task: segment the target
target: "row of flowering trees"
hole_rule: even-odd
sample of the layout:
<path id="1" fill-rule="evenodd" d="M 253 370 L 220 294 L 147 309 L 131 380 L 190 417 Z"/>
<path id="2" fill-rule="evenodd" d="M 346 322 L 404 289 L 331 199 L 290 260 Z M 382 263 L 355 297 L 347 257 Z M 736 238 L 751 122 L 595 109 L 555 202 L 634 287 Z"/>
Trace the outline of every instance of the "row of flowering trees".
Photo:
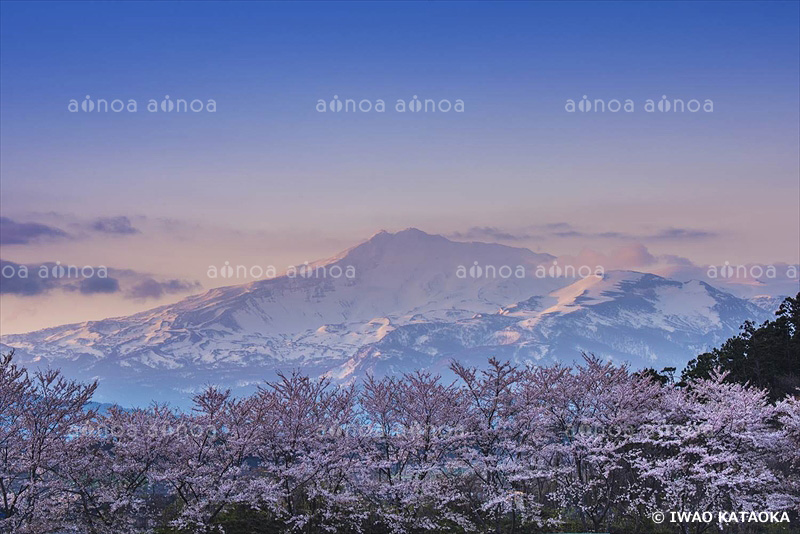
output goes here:
<path id="1" fill-rule="evenodd" d="M 792 396 L 770 405 L 763 391 L 725 382 L 722 374 L 677 389 L 590 356 L 578 367 L 520 368 L 491 359 L 485 369 L 471 369 L 454 363 L 455 383 L 421 372 L 400 377 L 370 378 L 355 386 L 340 387 L 293 373 L 266 384 L 250 397 L 235 399 L 226 391 L 210 388 L 193 398 L 194 408 L 186 414 L 157 404 L 145 410 L 111 409 L 102 414 L 87 408 L 96 386 L 71 383 L 57 372 L 27 373 L 8 355 L 0 359 L 0 532 L 27 533 L 233 532 L 242 521 L 263 532 L 551 532 L 566 528 L 594 531 L 646 532 L 656 528 L 651 518 L 654 512 L 785 511 L 795 515 L 800 501 L 800 400 Z M 718 525 L 676 522 L 665 531 L 700 532 Z"/>

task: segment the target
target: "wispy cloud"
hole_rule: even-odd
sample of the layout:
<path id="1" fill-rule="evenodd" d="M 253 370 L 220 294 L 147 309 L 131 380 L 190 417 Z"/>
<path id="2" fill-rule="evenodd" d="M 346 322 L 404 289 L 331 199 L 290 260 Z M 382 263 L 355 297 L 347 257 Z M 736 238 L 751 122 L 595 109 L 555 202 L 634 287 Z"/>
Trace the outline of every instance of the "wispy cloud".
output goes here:
<path id="1" fill-rule="evenodd" d="M 18 222 L 6 217 L 0 217 L 0 244 L 5 245 L 23 245 L 42 240 L 51 239 L 63 239 L 71 237 L 68 233 L 58 228 L 35 222 Z"/>
<path id="2" fill-rule="evenodd" d="M 659 231 L 658 233 L 649 236 L 645 236 L 644 238 L 658 240 L 658 239 L 669 240 L 687 240 L 706 239 L 715 237 L 719 234 L 703 230 L 676 228 L 670 228 Z"/>
<path id="3" fill-rule="evenodd" d="M 29 264 L 21 264 L 0 259 L 0 270 L 3 274 L 0 278 L 0 294 L 5 294 L 29 297 L 47 294 L 53 291 L 77 292 L 83 295 L 112 294 L 119 293 L 123 298 L 141 300 L 156 299 L 173 294 L 184 294 L 201 290 L 202 286 L 199 282 L 177 279 L 160 280 L 147 273 L 143 273 L 128 269 L 120 269 L 97 266 L 66 265 L 59 262 L 49 262 Z"/>
<path id="4" fill-rule="evenodd" d="M 538 240 L 552 238 L 611 239 L 634 241 L 665 241 L 669 240 L 678 241 L 702 240 L 712 238 L 718 235 L 714 232 L 698 229 L 676 228 L 672 227 L 641 234 L 613 231 L 596 232 L 582 230 L 567 223 L 562 222 L 540 225 L 533 225 L 518 229 L 508 229 L 488 226 L 480 227 L 472 227 L 465 231 L 458 231 L 450 233 L 447 237 L 457 240 L 523 241 Z"/>
<path id="5" fill-rule="evenodd" d="M 129 218 L 125 216 L 118 216 L 114 217 L 110 217 L 98 218 L 91 223 L 90 228 L 95 231 L 108 234 L 115 234 L 126 235 L 140 233 L 138 229 L 133 226 Z"/>
<path id="6" fill-rule="evenodd" d="M 77 288 L 82 294 L 89 295 L 99 293 L 104 294 L 120 292 L 120 288 L 119 281 L 115 278 L 109 277 L 105 278 L 97 276 L 91 276 L 80 281 Z"/>
<path id="7" fill-rule="evenodd" d="M 525 232 L 516 232 L 505 230 L 499 228 L 486 226 L 484 227 L 472 227 L 462 232 L 458 231 L 447 235 L 446 237 L 457 240 L 484 240 L 509 241 L 523 241 L 536 239 L 540 239 L 541 236 Z"/>
<path id="8" fill-rule="evenodd" d="M 132 287 L 126 294 L 127 298 L 139 299 L 158 298 L 169 294 L 184 293 L 202 289 L 202 286 L 197 282 L 192 282 L 176 279 L 160 282 L 152 278 L 146 278 Z"/>

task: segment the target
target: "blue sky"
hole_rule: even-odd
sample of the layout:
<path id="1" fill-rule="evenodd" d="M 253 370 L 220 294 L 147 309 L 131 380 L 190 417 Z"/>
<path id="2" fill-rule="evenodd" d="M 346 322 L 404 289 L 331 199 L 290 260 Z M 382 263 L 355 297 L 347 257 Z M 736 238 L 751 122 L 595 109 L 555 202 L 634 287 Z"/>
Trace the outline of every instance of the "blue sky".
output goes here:
<path id="1" fill-rule="evenodd" d="M 642 236 L 641 242 L 658 253 L 685 256 L 698 263 L 800 261 L 800 186 L 798 179 L 800 44 L 797 2 L 507 2 L 312 3 L 252 2 L 2 2 L 0 167 L 2 215 L 18 222 L 47 224 L 73 234 L 96 218 L 130 217 L 143 231 L 116 238 L 89 235 L 63 243 L 44 241 L 2 247 L 2 259 L 14 261 L 88 261 L 191 278 L 209 253 L 269 256 L 275 263 L 313 259 L 334 253 L 378 230 L 413 226 L 445 234 L 489 227 L 520 236 L 515 244 L 559 254 L 627 245 L 632 240 L 600 237 L 611 233 Z M 322 114 L 315 111 L 316 100 L 336 96 L 359 99 L 462 99 L 466 110 L 459 114 Z M 153 114 L 144 111 L 146 101 L 165 97 L 216 100 L 217 113 Z M 563 104 L 580 97 L 634 100 L 635 113 L 568 114 Z M 644 113 L 643 103 L 660 97 L 714 100 L 714 113 Z M 85 97 L 138 101 L 139 113 L 68 113 L 68 102 Z M 551 236 L 525 241 L 532 227 L 559 222 L 579 228 L 570 238 Z M 184 258 L 180 263 L 164 259 L 164 249 Z M 651 239 L 672 228 L 675 239 Z"/>

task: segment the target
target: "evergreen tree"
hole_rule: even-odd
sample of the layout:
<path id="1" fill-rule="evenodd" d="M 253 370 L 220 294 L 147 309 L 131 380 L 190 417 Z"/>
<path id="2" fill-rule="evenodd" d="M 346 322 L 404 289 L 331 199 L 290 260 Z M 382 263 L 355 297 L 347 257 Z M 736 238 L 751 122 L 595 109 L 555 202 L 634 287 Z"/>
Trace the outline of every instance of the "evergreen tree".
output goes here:
<path id="1" fill-rule="evenodd" d="M 776 314 L 776 319 L 765 322 L 759 327 L 749 320 L 743 324 L 740 334 L 726 341 L 721 347 L 700 355 L 689 362 L 682 374 L 683 385 L 692 379 L 710 377 L 716 367 L 728 373 L 728 381 L 739 383 L 748 383 L 759 388 L 767 389 L 771 400 L 775 401 L 789 395 L 800 394 L 800 330 L 800 292 L 795 298 L 789 297 L 784 300 Z"/>

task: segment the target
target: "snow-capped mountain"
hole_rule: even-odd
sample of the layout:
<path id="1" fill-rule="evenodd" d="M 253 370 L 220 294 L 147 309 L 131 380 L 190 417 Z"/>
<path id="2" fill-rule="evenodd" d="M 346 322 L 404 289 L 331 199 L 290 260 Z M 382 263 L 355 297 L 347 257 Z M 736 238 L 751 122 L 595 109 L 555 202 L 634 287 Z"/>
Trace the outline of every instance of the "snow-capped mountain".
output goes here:
<path id="1" fill-rule="evenodd" d="M 408 361 L 444 372 L 452 359 L 480 362 L 489 355 L 522 363 L 537 364 L 578 360 L 582 352 L 593 353 L 620 362 L 628 362 L 635 368 L 674 366 L 680 368 L 696 355 L 718 345 L 736 333 L 745 320 L 765 321 L 772 313 L 744 300 L 699 281 L 683 283 L 648 274 L 628 271 L 612 271 L 601 277 L 592 276 L 541 297 L 535 297 L 507 307 L 494 314 L 479 314 L 472 318 L 451 322 L 429 322 L 398 327 L 377 342 L 364 347 L 333 374 L 337 376 L 370 372 L 381 374 L 404 371 Z"/>
<path id="2" fill-rule="evenodd" d="M 531 364 L 560 360 L 571 361 L 585 351 L 642 366 L 683 365 L 689 359 L 735 334 L 743 320 L 766 320 L 770 311 L 701 282 L 677 282 L 649 274 L 619 271 L 574 278 L 560 275 L 554 256 L 496 244 L 455 242 L 411 228 L 394 234 L 383 232 L 335 257 L 272 279 L 215 289 L 170 305 L 129 316 L 55 327 L 26 334 L 3 336 L 3 345 L 15 348 L 22 363 L 58 366 L 73 378 L 101 380 L 97 400 L 134 404 L 152 400 L 178 400 L 207 383 L 216 383 L 236 389 L 260 383 L 278 369 L 300 368 L 311 374 L 327 374 L 346 381 L 369 372 L 376 374 L 406 372 L 421 368 L 444 370 L 453 358 L 480 365 L 491 355 Z"/>

